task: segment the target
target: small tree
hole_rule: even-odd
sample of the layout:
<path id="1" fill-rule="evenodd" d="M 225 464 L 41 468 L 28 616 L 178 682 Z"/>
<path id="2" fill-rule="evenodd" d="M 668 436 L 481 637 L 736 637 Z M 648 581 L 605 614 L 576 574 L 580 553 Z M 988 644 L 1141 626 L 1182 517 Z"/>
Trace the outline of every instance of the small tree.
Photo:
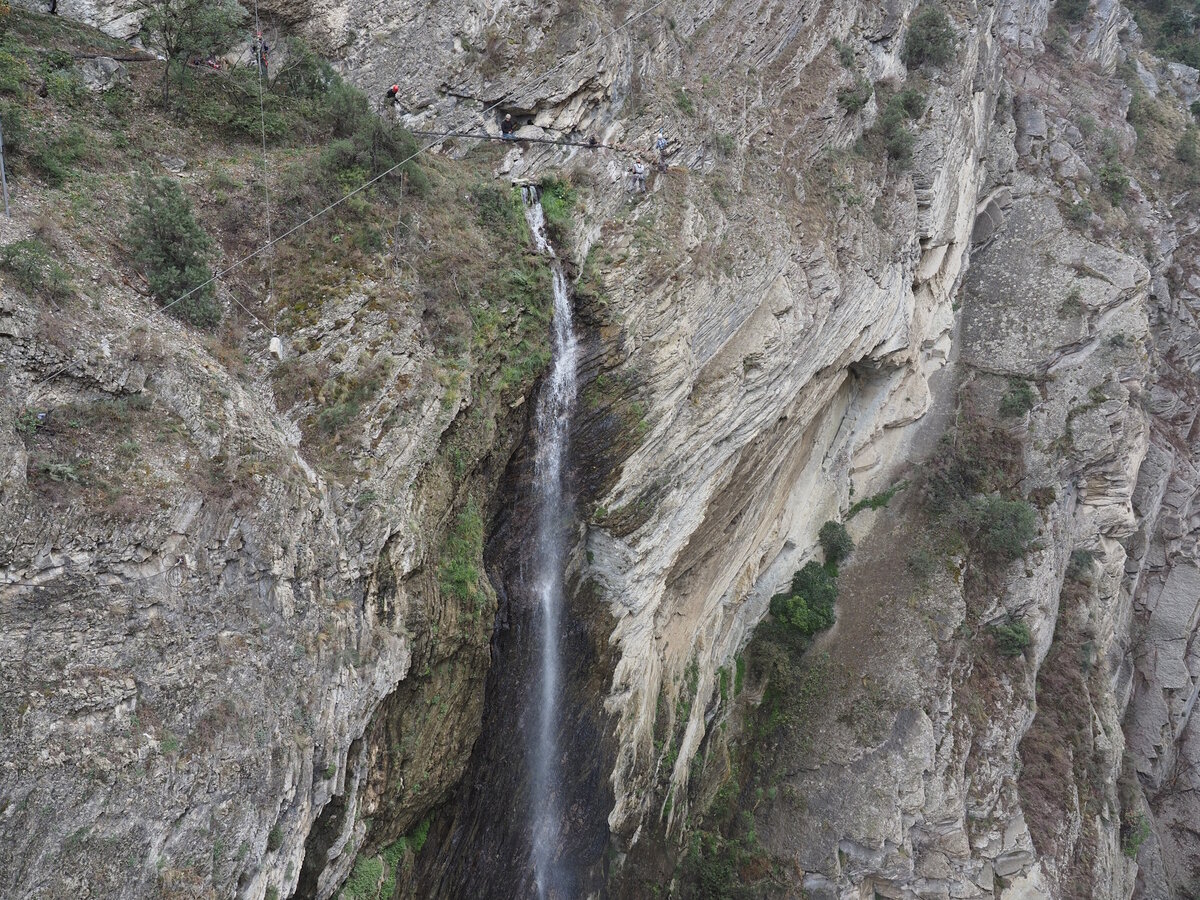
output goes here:
<path id="1" fill-rule="evenodd" d="M 210 327 L 220 322 L 221 310 L 214 297 L 207 255 L 212 243 L 194 218 L 190 202 L 172 178 L 154 178 L 147 181 L 132 206 L 132 217 L 129 239 L 133 248 L 135 264 L 141 269 L 156 299 L 162 304 L 171 304 L 169 311 L 177 317 L 197 326 Z"/>
<path id="2" fill-rule="evenodd" d="M 910 68 L 918 68 L 927 64 L 940 67 L 950 62 L 955 56 L 954 46 L 956 37 L 948 16 L 944 10 L 937 6 L 924 6 L 917 11 L 912 20 L 901 55 L 904 63 Z"/>
<path id="3" fill-rule="evenodd" d="M 205 57 L 225 51 L 232 43 L 247 14 L 240 4 L 232 0 L 138 0 L 136 9 L 143 14 L 141 33 L 142 42 L 149 48 L 158 51 L 164 59 L 162 82 L 164 107 L 169 102 L 171 76 L 173 71 L 182 73 L 188 58 Z"/>
<path id="4" fill-rule="evenodd" d="M 790 590 L 773 596 L 770 602 L 770 613 L 778 622 L 804 637 L 809 637 L 835 623 L 834 608 L 838 593 L 836 578 L 829 570 L 814 561 L 810 561 L 794 575 Z"/>
<path id="5" fill-rule="evenodd" d="M 826 521 L 822 526 L 819 532 L 818 538 L 825 555 L 827 564 L 836 566 L 846 558 L 854 548 L 853 542 L 843 524 L 832 521 Z"/>
<path id="6" fill-rule="evenodd" d="M 1011 617 L 1004 622 L 994 625 L 991 629 L 997 652 L 1001 655 L 1007 657 L 1016 657 L 1022 655 L 1032 643 L 1032 635 L 1027 624 L 1020 619 Z"/>

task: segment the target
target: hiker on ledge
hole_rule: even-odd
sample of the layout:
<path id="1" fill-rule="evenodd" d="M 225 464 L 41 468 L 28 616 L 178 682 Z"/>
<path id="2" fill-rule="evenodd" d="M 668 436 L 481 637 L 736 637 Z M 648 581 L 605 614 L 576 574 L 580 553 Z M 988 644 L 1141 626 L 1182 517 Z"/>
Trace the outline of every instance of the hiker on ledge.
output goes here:
<path id="1" fill-rule="evenodd" d="M 511 114 L 506 114 L 504 119 L 501 124 L 502 136 L 504 140 L 514 140 L 515 136 L 516 124 L 512 118 Z"/>
<path id="2" fill-rule="evenodd" d="M 667 172 L 666 154 L 668 143 L 663 131 L 659 131 L 654 147 L 657 152 L 657 165 L 660 172 Z"/>
<path id="3" fill-rule="evenodd" d="M 646 189 L 646 168 L 640 159 L 636 159 L 630 170 L 632 178 L 632 190 L 636 193 L 645 193 Z"/>
<path id="4" fill-rule="evenodd" d="M 385 97 L 387 102 L 394 106 L 398 105 L 398 96 L 399 86 L 394 84 L 387 91 Z"/>

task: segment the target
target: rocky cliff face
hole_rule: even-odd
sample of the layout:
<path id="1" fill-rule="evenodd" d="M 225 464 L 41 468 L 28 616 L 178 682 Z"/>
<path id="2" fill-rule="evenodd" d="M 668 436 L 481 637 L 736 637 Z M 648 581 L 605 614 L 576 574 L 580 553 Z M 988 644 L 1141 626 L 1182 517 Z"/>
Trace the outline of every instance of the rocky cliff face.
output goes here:
<path id="1" fill-rule="evenodd" d="M 1068 23 L 1041 0 L 948 4 L 954 49 L 947 63 L 921 66 L 903 52 L 918 12 L 916 2 L 591 4 L 583 3 L 260 3 L 269 29 L 306 34 L 372 95 L 398 82 L 411 129 L 496 128 L 499 109 L 519 115 L 525 137 L 593 137 L 622 151 L 524 145 L 487 162 L 498 178 L 569 177 L 581 196 L 567 234 L 588 349 L 574 467 L 583 518 L 574 529 L 571 716 L 561 738 L 575 764 L 580 813 L 572 849 L 591 893 L 644 897 L 647 879 L 687 897 L 679 867 L 722 802 L 749 832 L 736 878 L 757 896 L 1188 897 L 1199 868 L 1200 740 L 1196 736 L 1198 582 L 1195 539 L 1196 191 L 1173 157 L 1196 93 L 1195 70 L 1154 60 L 1119 2 L 1100 0 Z M 343 369 L 361 362 L 331 347 L 383 349 L 401 361 L 352 463 L 357 495 L 312 457 L 289 409 L 171 332 L 153 366 L 122 340 L 88 358 L 34 341 L 36 309 L 8 297 L 9 407 L 150 395 L 191 441 L 160 462 L 161 510 L 115 529 L 40 496 L 27 482 L 29 440 L 8 433 L 5 641 L 22 697 L 5 710 L 5 890 L 20 896 L 90 890 L 330 897 L 364 859 L 403 869 L 399 892 L 463 896 L 510 852 L 473 843 L 524 789 L 505 773 L 526 680 L 520 640 L 521 404 L 482 391 L 477 368 L 452 378 L 419 328 L 421 312 L 376 313 L 370 284 L 326 297 L 317 322 L 290 339 Z M 744 691 L 741 654 L 773 595 L 815 551 L 817 528 L 907 475 L 969 423 L 1011 448 L 1008 491 L 1037 507 L 1038 541 L 1023 558 L 984 578 L 968 552 L 949 552 L 921 575 L 908 562 L 932 526 L 916 491 L 850 521 L 860 547 L 842 572 L 838 624 L 803 653 L 798 706 L 768 732 L 753 724 L 771 692 L 767 657 L 751 645 Z M 462 540 L 496 583 L 459 603 L 440 581 L 440 554 Z M 672 167 L 631 197 L 622 173 L 664 128 Z M 218 500 L 184 488 L 182 470 L 215 458 L 246 496 Z M 122 35 L 136 30 L 121 4 L 62 2 L 60 11 Z M 995 625 L 1017 621 L 1028 627 L 1029 645 L 1015 661 L 992 650 Z M 401 837 L 433 812 L 432 831 L 415 863 Z M 1015 416 L 997 412 L 1018 383 L 1032 392 Z M 126 335 L 134 315 L 115 311 L 107 330 Z M 487 888 L 494 896 L 525 895 L 516 879 Z M 383 427 L 392 406 L 405 411 L 403 429 Z"/>

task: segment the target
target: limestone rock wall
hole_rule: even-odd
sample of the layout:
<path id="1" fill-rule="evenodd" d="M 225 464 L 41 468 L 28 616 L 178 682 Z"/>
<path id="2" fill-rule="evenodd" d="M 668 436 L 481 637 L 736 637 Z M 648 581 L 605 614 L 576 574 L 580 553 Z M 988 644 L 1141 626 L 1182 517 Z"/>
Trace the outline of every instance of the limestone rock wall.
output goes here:
<path id="1" fill-rule="evenodd" d="M 1147 897 L 1181 883 L 1194 864 L 1196 663 L 1194 493 L 1195 222 L 1132 194 L 1156 245 L 1148 263 L 1107 236 L 1071 234 L 1061 216 L 1095 166 L 1069 113 L 1050 100 L 1063 85 L 1040 61 L 1051 7 L 1043 0 L 952 5 L 955 63 L 908 77 L 900 53 L 916 2 L 679 2 L 628 23 L 637 3 L 262 2 L 271 26 L 306 33 L 373 95 L 398 82 L 411 128 L 497 128 L 493 103 L 522 117 L 528 136 L 591 136 L 627 149 L 597 153 L 534 146 L 508 150 L 497 173 L 520 179 L 566 170 L 583 188 L 572 262 L 595 298 L 584 405 L 621 423 L 622 447 L 584 449 L 603 459 L 580 524 L 574 576 L 600 586 L 616 664 L 602 702 L 616 729 L 609 824 L 619 853 L 684 828 L 691 761 L 709 727 L 709 700 L 777 588 L 811 552 L 819 525 L 882 486 L 926 436 L 918 424 L 937 405 L 930 381 L 962 351 L 954 376 L 993 400 L 1008 377 L 1036 378 L 1045 387 L 1030 420 L 1029 485 L 1049 488 L 1041 550 L 991 598 L 984 620 L 1020 613 L 1033 624 L 1032 666 L 1016 674 L 981 671 L 972 660 L 939 655 L 966 612 L 961 589 L 948 578 L 927 598 L 931 635 L 892 644 L 867 673 L 894 682 L 899 711 L 877 742 L 841 735 L 843 756 L 795 774 L 797 789 L 818 800 L 807 819 L 785 805 L 767 813 L 773 850 L 795 862 L 813 897 L 872 889 L 885 896 L 1061 896 L 1080 881 L 1079 847 L 1088 848 L 1086 883 L 1098 896 L 1129 897 L 1136 875 L 1122 852 L 1122 708 L 1154 835 L 1138 856 Z M 197 395 L 225 409 L 226 435 L 280 462 L 276 474 L 258 474 L 249 508 L 198 506 L 184 492 L 150 524 L 119 534 L 72 534 L 69 541 L 14 474 L 5 484 L 6 507 L 28 511 L 6 539 L 6 658 L 27 660 L 18 717 L 23 742 L 5 756 L 13 799 L 5 813 L 7 890 L 34 894 L 50 861 L 69 851 L 86 861 L 104 854 L 68 827 L 67 809 L 93 814 L 96 839 L 137 841 L 170 862 L 174 881 L 217 876 L 199 845 L 242 846 L 262 866 L 229 865 L 218 891 L 261 898 L 271 884 L 328 897 L 347 872 L 392 774 L 364 733 L 388 733 L 405 695 L 396 692 L 432 619 L 420 564 L 455 510 L 456 488 L 437 451 L 454 414 L 435 389 L 409 399 L 417 412 L 406 439 L 380 448 L 357 469 L 386 500 L 387 516 L 351 510 L 296 456 L 288 426 L 205 359 L 186 356 L 161 379 L 162 402 L 185 423 Z M 1038 674 L 1057 630 L 1074 622 L 1112 679 L 1086 685 L 1100 788 L 1049 825 L 1027 813 L 1018 747 L 1037 719 Z M 1130 20 L 1116 0 L 1099 0 L 1071 35 L 1079 58 L 1095 62 L 1086 98 L 1128 144 L 1121 91 L 1110 82 Z M 924 93 L 911 167 L 887 161 L 870 133 L 888 93 L 908 82 Z M 194 727 L 212 736 L 196 753 L 159 754 L 175 684 L 203 697 Z M 622 172 L 660 128 L 670 137 L 672 173 L 654 178 L 648 197 L 628 197 Z M 124 6 L 62 1 L 59 12 L 130 34 Z M 440 802 L 459 771 L 449 764 L 434 791 L 407 794 L 393 832 Z M 445 739 L 457 766 L 479 720 L 478 692 L 462 690 L 459 731 Z M 1088 589 L 1068 592 L 1067 572 L 1076 549 L 1099 561 Z M 859 113 L 847 113 L 837 96 L 861 77 L 879 88 Z M 74 392 L 130 378 L 94 359 Z M 74 644 L 86 671 L 60 691 L 60 649 Z M 20 439 L 8 436 L 4 471 L 24 472 Z M 24 391 L 59 361 L 28 358 Z M 680 740 L 670 755 L 655 741 L 660 714 Z M 516 439 L 503 428 L 484 443 L 501 460 Z M 421 385 L 423 350 L 414 343 L 406 371 Z M 147 894 L 155 877 L 140 868 L 129 892 Z M 1082 272 L 1080 307 L 1058 312 Z M 990 706 L 980 717 L 970 692 L 987 686 Z M 5 316 L 12 334 L 30 326 L 14 307 Z M 967 313 L 955 316 L 965 272 Z M 344 309 L 320 326 L 338 330 Z"/>

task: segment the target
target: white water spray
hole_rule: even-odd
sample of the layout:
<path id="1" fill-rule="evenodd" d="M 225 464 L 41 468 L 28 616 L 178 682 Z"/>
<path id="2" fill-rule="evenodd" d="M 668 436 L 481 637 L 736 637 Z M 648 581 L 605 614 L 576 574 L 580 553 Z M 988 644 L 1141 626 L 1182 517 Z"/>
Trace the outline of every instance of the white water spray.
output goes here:
<path id="1" fill-rule="evenodd" d="M 565 565 L 564 527 L 571 512 L 562 481 L 572 413 L 576 397 L 578 347 L 572 324 L 572 312 L 565 275 L 546 234 L 544 213 L 535 188 L 523 189 L 527 220 L 539 250 L 551 258 L 554 294 L 552 368 L 541 390 L 535 414 L 536 440 L 534 483 L 537 525 L 533 564 L 533 582 L 538 602 L 535 624 L 541 681 L 538 714 L 538 730 L 532 750 L 532 856 L 539 897 L 545 900 L 561 879 L 556 858 L 562 831 L 561 786 L 557 734 L 562 687 L 560 635 L 564 599 L 563 580 Z"/>

